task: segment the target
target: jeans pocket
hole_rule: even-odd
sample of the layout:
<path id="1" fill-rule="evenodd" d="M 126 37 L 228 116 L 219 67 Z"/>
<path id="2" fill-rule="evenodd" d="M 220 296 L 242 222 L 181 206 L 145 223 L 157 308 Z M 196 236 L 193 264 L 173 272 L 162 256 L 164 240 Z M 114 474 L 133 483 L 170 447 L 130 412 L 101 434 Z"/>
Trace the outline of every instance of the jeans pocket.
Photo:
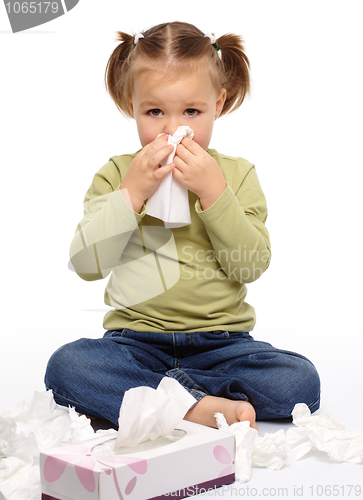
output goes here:
<path id="1" fill-rule="evenodd" d="M 122 337 L 125 329 L 121 329 L 123 330 L 106 331 L 103 337 L 103 338 L 107 338 Z"/>

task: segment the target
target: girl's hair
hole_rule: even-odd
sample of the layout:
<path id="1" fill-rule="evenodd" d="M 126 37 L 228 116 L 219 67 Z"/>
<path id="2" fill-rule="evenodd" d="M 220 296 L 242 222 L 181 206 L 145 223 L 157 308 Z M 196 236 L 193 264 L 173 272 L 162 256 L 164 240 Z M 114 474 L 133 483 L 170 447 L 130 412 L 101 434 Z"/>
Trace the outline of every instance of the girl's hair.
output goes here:
<path id="1" fill-rule="evenodd" d="M 212 79 L 218 91 L 222 88 L 226 89 L 227 97 L 220 116 L 236 109 L 241 105 L 245 97 L 250 92 L 249 62 L 244 50 L 241 37 L 233 34 L 226 34 L 217 39 L 213 45 L 210 38 L 193 25 L 181 22 L 172 22 L 158 25 L 147 30 L 135 45 L 133 36 L 122 32 L 118 32 L 117 40 L 122 42 L 114 50 L 107 64 L 105 76 L 105 85 L 117 107 L 125 115 L 131 117 L 129 102 L 132 92 L 134 79 L 138 66 L 135 62 L 151 62 L 154 67 L 158 67 L 160 63 L 182 70 L 185 64 L 193 64 L 203 58 L 208 58 L 210 62 Z"/>

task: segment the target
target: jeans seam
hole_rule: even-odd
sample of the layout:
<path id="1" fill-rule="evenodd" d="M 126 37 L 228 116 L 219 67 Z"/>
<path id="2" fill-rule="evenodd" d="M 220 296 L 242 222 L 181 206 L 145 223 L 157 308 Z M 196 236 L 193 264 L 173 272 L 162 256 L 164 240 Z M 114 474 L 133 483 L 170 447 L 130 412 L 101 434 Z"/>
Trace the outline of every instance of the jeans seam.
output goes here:
<path id="1" fill-rule="evenodd" d="M 177 368 L 175 369 L 180 373 L 195 387 L 195 391 L 200 391 L 206 394 L 210 394 L 209 393 L 194 383 L 181 369 Z"/>
<path id="2" fill-rule="evenodd" d="M 176 346 L 175 336 L 175 332 L 172 332 L 173 343 L 174 367 L 177 368 L 178 362 Z"/>
<path id="3" fill-rule="evenodd" d="M 316 405 L 320 403 L 320 394 L 318 397 L 312 404 L 308 405 L 309 409 L 314 407 Z"/>

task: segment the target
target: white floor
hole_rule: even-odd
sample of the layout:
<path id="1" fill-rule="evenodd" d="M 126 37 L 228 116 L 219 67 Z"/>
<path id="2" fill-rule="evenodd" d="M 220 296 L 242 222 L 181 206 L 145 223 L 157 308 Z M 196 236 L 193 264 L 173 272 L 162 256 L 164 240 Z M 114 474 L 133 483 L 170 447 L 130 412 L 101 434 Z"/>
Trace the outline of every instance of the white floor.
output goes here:
<path id="1" fill-rule="evenodd" d="M 322 389 L 321 408 L 318 413 L 328 413 L 344 423 L 347 431 L 363 431 L 363 394 L 362 345 L 363 332 L 361 328 L 343 332 L 318 329 L 314 332 L 315 342 L 305 340 L 302 328 L 296 328 L 293 337 L 290 329 L 270 331 L 268 336 L 262 333 L 265 328 L 261 327 L 254 332 L 255 338 L 269 341 L 277 346 L 303 353 L 312 360 L 317 367 L 321 377 Z M 9 341 L 2 346 L 2 360 L 0 370 L 1 396 L 0 409 L 7 408 L 23 400 L 30 401 L 35 390 L 44 391 L 43 376 L 48 358 L 58 346 L 82 336 L 99 337 L 103 331 L 101 327 L 104 310 L 82 311 L 77 310 L 70 313 L 72 327 L 66 328 L 67 314 L 60 318 L 58 324 L 45 323 L 29 330 L 8 327 L 6 335 Z M 197 495 L 197 498 L 229 498 L 254 496 L 291 498 L 298 497 L 306 498 L 336 496 L 340 498 L 356 498 L 363 497 L 363 482 L 362 465 L 333 463 L 324 453 L 314 451 L 299 461 L 291 463 L 278 471 L 253 468 L 250 482 L 243 484 L 238 483 Z M 275 432 L 283 427 L 286 431 L 291 424 L 275 422 L 259 422 L 260 436 L 268 432 Z M 35 318 L 28 317 L 29 324 L 37 325 Z"/>

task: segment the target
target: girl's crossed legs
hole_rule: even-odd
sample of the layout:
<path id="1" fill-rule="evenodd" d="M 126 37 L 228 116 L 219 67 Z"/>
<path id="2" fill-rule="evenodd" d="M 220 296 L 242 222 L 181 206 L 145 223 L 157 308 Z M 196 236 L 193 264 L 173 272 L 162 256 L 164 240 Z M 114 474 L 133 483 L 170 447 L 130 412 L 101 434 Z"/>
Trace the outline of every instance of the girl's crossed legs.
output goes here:
<path id="1" fill-rule="evenodd" d="M 319 408 L 320 394 L 320 379 L 314 366 L 307 358 L 295 353 L 277 349 L 265 342 L 255 341 L 248 333 L 219 331 L 213 332 L 171 333 L 137 332 L 127 329 L 119 331 L 107 331 L 102 339 L 81 339 L 59 348 L 50 358 L 45 377 L 46 388 L 52 390 L 57 404 L 74 406 L 78 412 L 94 417 L 104 418 L 117 424 L 124 391 L 134 387 L 145 386 L 156 388 L 164 376 L 175 378 L 196 398 L 196 404 L 186 413 L 186 419 L 216 428 L 215 412 L 223 413 L 229 424 L 242 420 L 249 420 L 256 429 L 255 419 L 266 420 L 290 417 L 295 403 L 307 403 L 312 413 Z"/>

